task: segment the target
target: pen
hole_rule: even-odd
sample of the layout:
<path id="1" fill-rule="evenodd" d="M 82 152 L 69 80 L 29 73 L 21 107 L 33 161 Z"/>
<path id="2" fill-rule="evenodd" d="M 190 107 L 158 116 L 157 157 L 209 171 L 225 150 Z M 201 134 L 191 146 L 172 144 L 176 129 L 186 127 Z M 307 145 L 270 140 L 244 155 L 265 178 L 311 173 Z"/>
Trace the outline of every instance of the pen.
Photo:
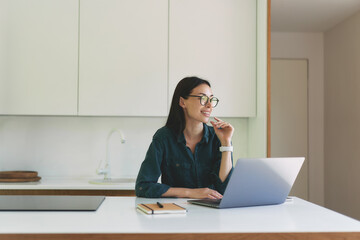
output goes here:
<path id="1" fill-rule="evenodd" d="M 159 202 L 157 202 L 157 205 L 161 208 L 163 208 L 163 205 Z"/>

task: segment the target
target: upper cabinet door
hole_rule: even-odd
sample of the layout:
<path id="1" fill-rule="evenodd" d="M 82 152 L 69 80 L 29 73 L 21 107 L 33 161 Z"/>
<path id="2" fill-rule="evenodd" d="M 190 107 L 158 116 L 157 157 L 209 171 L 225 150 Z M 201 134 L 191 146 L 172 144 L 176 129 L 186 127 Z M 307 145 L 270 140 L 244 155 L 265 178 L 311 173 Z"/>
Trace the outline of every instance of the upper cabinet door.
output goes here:
<path id="1" fill-rule="evenodd" d="M 167 112 L 167 89 L 168 43 L 168 0 L 81 0 L 80 5 L 80 33 L 79 100 L 79 115 L 126 116 L 165 116 Z"/>
<path id="2" fill-rule="evenodd" d="M 78 0 L 0 0 L 0 114 L 49 115 L 77 115 L 78 43 Z"/>
<path id="3" fill-rule="evenodd" d="M 213 111 L 213 116 L 234 117 L 250 117 L 256 115 L 256 28 L 256 0 L 170 0 L 169 27 L 169 95 L 173 94 L 176 84 L 185 76 L 197 76 L 210 81 L 214 95 L 220 99 L 219 104 Z"/>

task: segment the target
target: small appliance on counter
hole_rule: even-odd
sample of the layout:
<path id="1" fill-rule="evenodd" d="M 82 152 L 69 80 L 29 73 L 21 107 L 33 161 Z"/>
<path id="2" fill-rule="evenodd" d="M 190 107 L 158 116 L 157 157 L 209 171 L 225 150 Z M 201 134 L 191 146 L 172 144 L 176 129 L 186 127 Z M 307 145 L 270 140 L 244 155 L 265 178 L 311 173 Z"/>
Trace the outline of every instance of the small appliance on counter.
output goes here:
<path id="1" fill-rule="evenodd" d="M 38 172 L 34 171 L 0 171 L 0 182 L 38 182 L 41 178 L 42 177 L 38 176 Z"/>
<path id="2" fill-rule="evenodd" d="M 0 196 L 0 211 L 96 211 L 104 200 L 105 200 L 105 196 L 44 196 L 34 195 L 30 196 L 24 195 L 17 195 L 15 196 Z"/>

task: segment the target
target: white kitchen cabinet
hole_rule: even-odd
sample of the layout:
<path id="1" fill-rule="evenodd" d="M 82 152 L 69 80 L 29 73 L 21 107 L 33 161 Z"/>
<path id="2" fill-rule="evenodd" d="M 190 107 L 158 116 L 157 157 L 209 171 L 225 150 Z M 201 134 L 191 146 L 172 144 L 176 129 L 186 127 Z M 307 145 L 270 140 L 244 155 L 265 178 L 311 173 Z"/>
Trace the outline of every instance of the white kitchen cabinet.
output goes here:
<path id="1" fill-rule="evenodd" d="M 257 28 L 256 19 L 256 0 L 170 0 L 169 15 L 169 95 L 172 96 L 175 86 L 183 77 L 195 75 L 210 81 L 214 95 L 220 99 L 219 105 L 213 110 L 213 115 L 227 117 L 250 117 L 256 115 L 256 32 Z"/>
<path id="2" fill-rule="evenodd" d="M 163 116 L 167 115 L 168 33 L 168 0 L 80 0 L 80 49 L 79 80 L 79 115 L 106 116 Z"/>
<path id="3" fill-rule="evenodd" d="M 0 114 L 43 115 L 77 115 L 78 43 L 78 0 L 0 0 Z"/>

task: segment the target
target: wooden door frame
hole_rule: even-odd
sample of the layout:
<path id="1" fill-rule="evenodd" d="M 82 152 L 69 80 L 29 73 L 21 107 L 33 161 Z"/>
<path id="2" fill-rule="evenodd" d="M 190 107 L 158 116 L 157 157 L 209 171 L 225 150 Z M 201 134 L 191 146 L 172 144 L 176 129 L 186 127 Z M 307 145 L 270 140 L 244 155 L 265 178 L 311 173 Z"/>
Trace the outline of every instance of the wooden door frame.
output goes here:
<path id="1" fill-rule="evenodd" d="M 271 157 L 271 0 L 267 0 L 267 157 Z"/>

